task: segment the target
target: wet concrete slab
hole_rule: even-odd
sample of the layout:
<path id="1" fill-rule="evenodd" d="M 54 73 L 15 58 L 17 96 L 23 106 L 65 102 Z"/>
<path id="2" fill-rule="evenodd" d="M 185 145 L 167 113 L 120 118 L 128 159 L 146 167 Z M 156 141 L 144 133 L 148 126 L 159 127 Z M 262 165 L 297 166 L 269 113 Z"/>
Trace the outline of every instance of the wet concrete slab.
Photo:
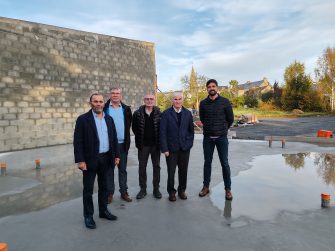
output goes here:
<path id="1" fill-rule="evenodd" d="M 0 182 L 0 188 L 3 187 L 6 192 L 0 195 L 0 217 L 16 214 L 29 212 L 42 209 L 61 202 L 80 197 L 82 193 L 82 176 L 78 171 L 76 166 L 72 164 L 71 166 L 62 166 L 60 167 L 51 165 L 43 167 L 42 169 L 29 169 L 12 172 L 5 177 L 1 177 Z"/>
<path id="2" fill-rule="evenodd" d="M 317 154 L 330 154 L 335 152 L 335 147 L 320 147 L 308 144 L 288 142 L 285 149 L 275 143 L 271 149 L 265 141 L 230 140 L 230 162 L 233 179 L 232 188 L 234 200 L 227 204 L 223 199 L 222 176 L 218 157 L 214 156 L 210 197 L 199 198 L 198 193 L 202 186 L 202 166 L 203 162 L 201 136 L 197 136 L 190 160 L 187 189 L 188 201 L 178 200 L 174 203 L 169 202 L 166 190 L 166 181 L 167 177 L 165 159 L 161 158 L 161 190 L 164 198 L 158 200 L 152 197 L 152 166 L 148 165 L 148 196 L 144 199 L 126 203 L 121 200 L 117 193 L 109 209 L 120 218 L 115 222 L 109 222 L 94 215 L 98 228 L 92 231 L 85 228 L 82 217 L 81 174 L 73 164 L 72 145 L 67 145 L 43 150 L 46 163 L 39 175 L 30 164 L 38 154 L 38 152 L 29 160 L 29 151 L 17 157 L 18 162 L 21 158 L 26 159 L 26 166 L 8 170 L 8 176 L 0 178 L 0 183 L 9 176 L 35 180 L 41 183 L 33 188 L 25 189 L 14 194 L 0 195 L 0 203 L 8 196 L 16 195 L 15 204 L 8 201 L 0 205 L 0 242 L 6 242 L 11 250 L 130 250 L 333 250 L 335 243 L 333 236 L 335 229 L 334 219 L 335 215 L 335 206 L 324 210 L 320 206 L 320 191 L 329 186 L 334 192 L 332 179 L 324 179 L 329 175 L 324 175 L 328 169 L 315 164 Z M 128 177 L 129 194 L 134 197 L 139 190 L 138 183 L 137 152 L 132 144 L 129 154 Z M 310 184 L 311 188 L 318 186 L 314 195 L 297 194 L 305 201 L 292 201 L 284 191 L 290 182 L 297 183 L 296 187 L 305 188 L 306 179 L 300 180 L 303 175 L 315 180 Z M 15 163 L 13 155 L 0 156 L 1 162 L 10 158 Z M 253 186 L 263 195 L 269 193 L 263 198 L 253 192 Z M 297 203 L 299 207 L 288 210 L 286 206 Z M 97 210 L 97 198 L 95 194 L 94 201 Z M 319 161 L 327 160 L 327 156 Z"/>
<path id="3" fill-rule="evenodd" d="M 282 154 L 257 156 L 250 162 L 251 168 L 241 172 L 232 179 L 234 186 L 234 192 L 239 195 L 231 202 L 225 201 L 224 194 L 224 184 L 221 183 L 212 189 L 211 198 L 214 205 L 220 209 L 225 217 L 237 219 L 241 217 L 247 217 L 256 220 L 266 221 L 275 219 L 278 214 L 284 211 L 295 213 L 320 209 L 321 201 L 321 193 L 330 193 L 332 198 L 335 198 L 335 155 L 323 153 L 310 152 L 312 153 Z M 330 202 L 331 206 L 334 207 L 334 202 Z"/>
<path id="4" fill-rule="evenodd" d="M 40 184 L 36 179 L 25 178 L 15 177 L 10 177 L 6 176 L 8 177 L 1 177 L 0 182 L 0 197 L 21 193 Z"/>

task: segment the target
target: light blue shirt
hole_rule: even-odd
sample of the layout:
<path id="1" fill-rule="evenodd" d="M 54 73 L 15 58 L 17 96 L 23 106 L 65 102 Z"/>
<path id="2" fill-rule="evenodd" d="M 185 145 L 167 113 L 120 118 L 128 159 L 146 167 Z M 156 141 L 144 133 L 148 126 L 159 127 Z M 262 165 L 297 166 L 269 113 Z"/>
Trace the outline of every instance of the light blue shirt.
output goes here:
<path id="1" fill-rule="evenodd" d="M 92 111 L 96 126 L 99 140 L 99 153 L 104 153 L 109 151 L 109 141 L 107 125 L 105 119 L 105 115 L 103 112 L 103 118 L 101 119 L 98 118 L 96 113 L 95 113 Z"/>
<path id="2" fill-rule="evenodd" d="M 119 144 L 124 143 L 125 137 L 125 133 L 124 116 L 123 109 L 120 103 L 119 106 L 120 107 L 115 108 L 110 105 L 108 110 L 108 114 L 113 118 L 115 125 L 117 134 L 118 142 Z"/>

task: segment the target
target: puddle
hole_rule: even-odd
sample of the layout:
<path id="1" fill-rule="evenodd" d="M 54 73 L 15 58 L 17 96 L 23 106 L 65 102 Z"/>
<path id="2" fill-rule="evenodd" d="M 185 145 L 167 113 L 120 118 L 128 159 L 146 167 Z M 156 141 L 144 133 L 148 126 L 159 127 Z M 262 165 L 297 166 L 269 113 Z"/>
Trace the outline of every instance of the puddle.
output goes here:
<path id="1" fill-rule="evenodd" d="M 222 183 L 212 188 L 210 197 L 214 205 L 222 211 L 222 216 L 227 220 L 233 222 L 233 220 L 242 217 L 246 217 L 255 220 L 273 220 L 281 211 L 288 211 L 296 213 L 300 213 L 306 210 L 316 210 L 321 208 L 321 193 L 325 192 L 331 194 L 331 207 L 335 206 L 335 155 L 322 153 L 299 153 L 297 154 L 289 154 L 267 155 L 255 157 L 251 163 L 252 168 L 239 173 L 238 176 L 232 178 L 232 188 L 234 199 L 230 204 L 226 202 L 224 196 L 224 184 Z M 242 225 L 245 223 L 236 225 Z"/>
<path id="2" fill-rule="evenodd" d="M 27 186 L 25 191 L 12 190 L 11 192 L 1 194 L 0 199 L 0 217 L 16 214 L 28 212 L 45 208 L 52 205 L 68 200 L 82 196 L 82 174 L 75 165 L 71 166 L 46 166 L 38 171 L 34 169 L 22 171 L 13 172 L 9 175 L 4 177 L 0 177 L 1 182 L 5 182 L 6 180 L 18 182 L 18 181 L 25 180 L 30 182 L 32 187 Z M 35 183 L 30 181 L 35 179 Z"/>

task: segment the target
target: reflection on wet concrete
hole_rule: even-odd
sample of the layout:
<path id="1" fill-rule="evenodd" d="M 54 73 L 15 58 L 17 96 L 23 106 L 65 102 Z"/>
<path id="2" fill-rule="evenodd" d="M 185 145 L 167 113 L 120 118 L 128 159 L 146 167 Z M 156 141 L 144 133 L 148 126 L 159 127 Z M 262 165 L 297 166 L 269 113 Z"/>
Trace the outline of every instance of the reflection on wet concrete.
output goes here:
<path id="1" fill-rule="evenodd" d="M 315 210 L 320 209 L 321 201 L 320 195 L 324 192 L 331 194 L 332 199 L 331 206 L 334 206 L 335 194 L 335 155 L 322 153 L 297 153 L 299 154 L 268 155 L 255 157 L 251 163 L 252 168 L 242 172 L 232 179 L 232 183 L 234 198 L 231 203 L 226 203 L 224 195 L 224 184 L 222 183 L 212 188 L 210 197 L 214 205 L 220 209 L 227 224 L 233 227 L 243 226 L 247 224 L 248 219 L 257 220 L 268 220 L 275 219 L 278 214 L 283 211 L 287 211 L 295 213 L 299 213 L 306 210 Z"/>
<path id="2" fill-rule="evenodd" d="M 23 192 L 15 193 L 11 192 L 6 194 L 0 195 L 0 217 L 37 210 L 42 209 L 55 204 L 81 196 L 82 192 L 82 174 L 75 165 L 70 166 L 65 166 L 61 167 L 57 166 L 47 166 L 41 169 L 35 169 L 13 172 L 9 175 L 5 177 L 1 177 L 1 182 L 5 182 L 5 179 L 16 178 L 29 180 L 33 179 L 38 181 L 32 188 L 28 188 Z"/>
<path id="3" fill-rule="evenodd" d="M 38 180 L 31 178 L 25 178 L 17 177 L 7 176 L 5 177 L 0 177 L 0 198 L 3 196 L 7 195 L 20 193 L 25 191 L 38 185 L 41 184 Z"/>

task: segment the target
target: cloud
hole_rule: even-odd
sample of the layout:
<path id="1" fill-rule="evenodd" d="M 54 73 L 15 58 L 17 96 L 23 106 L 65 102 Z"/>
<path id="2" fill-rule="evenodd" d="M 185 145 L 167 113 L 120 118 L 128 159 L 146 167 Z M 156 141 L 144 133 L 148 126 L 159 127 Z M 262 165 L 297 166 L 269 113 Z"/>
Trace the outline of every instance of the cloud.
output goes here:
<path id="1" fill-rule="evenodd" d="M 226 84 L 232 79 L 236 79 L 241 83 L 248 80 L 252 81 L 267 77 L 272 83 L 276 80 L 282 82 L 285 68 L 295 60 L 306 63 L 306 73 L 313 73 L 316 61 L 326 47 L 335 45 L 334 14 L 335 4 L 334 0 L 255 0 L 251 2 L 247 0 L 226 1 L 190 0 L 135 1 L 127 0 L 120 1 L 114 0 L 97 0 L 93 2 L 86 0 L 67 1 L 59 0 L 54 3 L 39 0 L 23 1 L 11 1 L 5 0 L 0 2 L 0 15 L 28 20 L 115 36 L 154 42 L 156 50 L 156 63 L 159 86 L 165 90 L 172 89 L 180 89 L 180 77 L 189 73 L 193 64 L 198 73 L 211 77 L 217 78 L 221 83 Z"/>

